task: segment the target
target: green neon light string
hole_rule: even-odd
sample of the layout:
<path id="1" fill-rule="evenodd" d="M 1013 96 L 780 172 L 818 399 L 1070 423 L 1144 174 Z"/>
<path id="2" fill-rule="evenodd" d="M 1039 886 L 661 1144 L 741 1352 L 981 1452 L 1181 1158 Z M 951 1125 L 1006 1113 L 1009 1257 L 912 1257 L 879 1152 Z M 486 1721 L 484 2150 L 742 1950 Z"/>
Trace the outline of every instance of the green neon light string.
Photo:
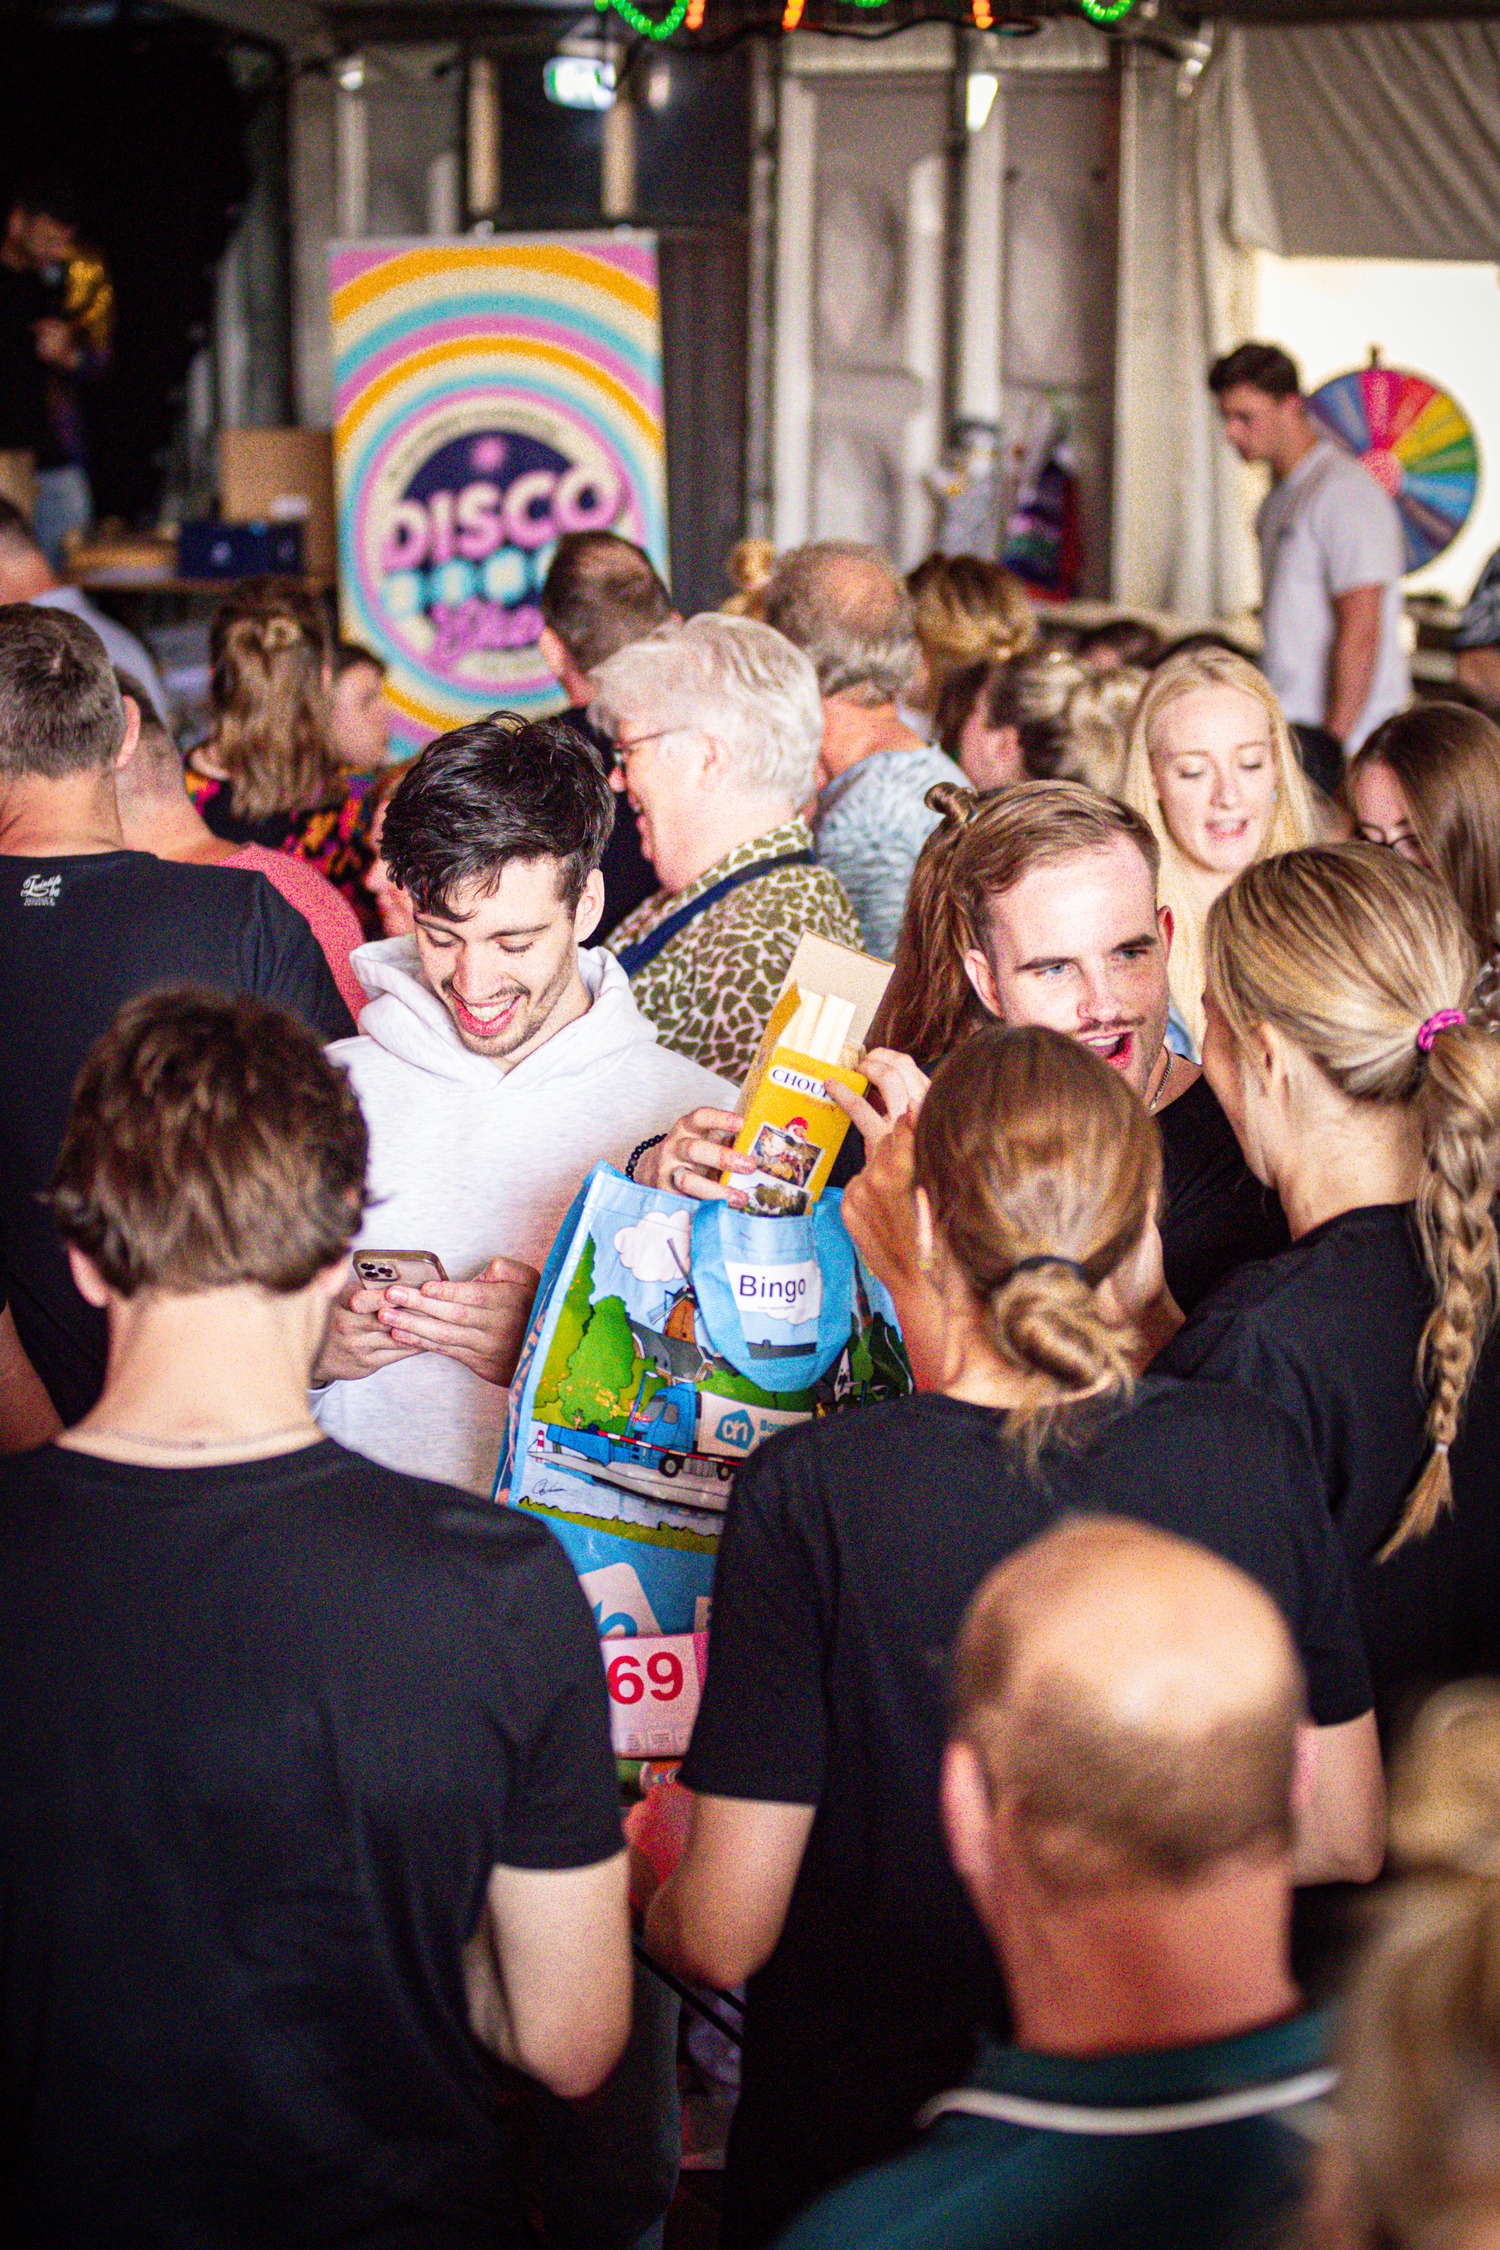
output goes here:
<path id="1" fill-rule="evenodd" d="M 636 34 L 656 41 L 663 41 L 671 37 L 680 26 L 687 12 L 688 0 L 673 0 L 668 15 L 659 22 L 655 21 L 631 0 L 595 0 L 596 10 L 601 13 L 611 5 Z"/>
<path id="2" fill-rule="evenodd" d="M 1080 9 L 1093 21 L 1102 24 L 1117 22 L 1130 12 L 1135 0 L 1079 0 Z"/>

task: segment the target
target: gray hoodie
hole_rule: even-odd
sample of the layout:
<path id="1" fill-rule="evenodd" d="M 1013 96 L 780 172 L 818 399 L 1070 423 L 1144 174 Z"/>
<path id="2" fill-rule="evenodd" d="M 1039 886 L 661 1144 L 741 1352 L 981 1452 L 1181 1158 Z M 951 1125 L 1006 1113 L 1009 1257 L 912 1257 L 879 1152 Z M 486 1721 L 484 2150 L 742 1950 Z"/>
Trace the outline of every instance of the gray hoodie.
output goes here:
<path id="1" fill-rule="evenodd" d="M 498 1253 L 541 1267 L 569 1204 L 596 1161 L 622 1164 L 635 1146 L 699 1104 L 732 1109 L 739 1089 L 663 1046 L 635 1003 L 620 964 L 603 949 L 581 952 L 580 969 L 593 1005 L 508 1072 L 462 1045 L 445 1006 L 421 973 L 414 939 L 400 938 L 364 945 L 351 958 L 370 999 L 360 1018 L 360 1034 L 328 1048 L 356 1088 L 370 1134 L 369 1199 L 360 1245 L 435 1252 L 451 1280 L 472 1279 Z M 422 1352 L 359 1380 L 336 1382 L 314 1399 L 318 1419 L 328 1436 L 390 1467 L 490 1495 L 503 1436 L 508 1394 L 442 1353 Z"/>

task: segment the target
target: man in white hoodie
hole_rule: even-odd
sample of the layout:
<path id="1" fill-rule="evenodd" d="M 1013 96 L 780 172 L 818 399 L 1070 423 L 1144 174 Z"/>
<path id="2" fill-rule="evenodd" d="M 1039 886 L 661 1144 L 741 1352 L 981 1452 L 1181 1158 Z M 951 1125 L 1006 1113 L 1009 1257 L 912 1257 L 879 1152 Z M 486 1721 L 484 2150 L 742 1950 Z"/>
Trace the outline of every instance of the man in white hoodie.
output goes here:
<path id="1" fill-rule="evenodd" d="M 732 1107 L 737 1091 L 709 1071 L 660 1045 L 612 955 L 583 948 L 603 910 L 599 863 L 614 817 L 614 797 L 589 747 L 568 727 L 498 713 L 433 741 L 391 797 L 382 834 L 385 863 L 414 903 L 415 935 L 367 944 L 352 959 L 370 998 L 357 1036 L 329 1049 L 355 1086 L 371 1136 L 368 1215 L 356 1246 L 434 1255 L 448 1279 L 385 1287 L 350 1286 L 334 1313 L 316 1372 L 318 1419 L 330 1436 L 379 1462 L 490 1495 L 503 1434 L 508 1390 L 540 1268 L 571 1200 L 596 1161 L 621 1163 L 694 1106 Z"/>

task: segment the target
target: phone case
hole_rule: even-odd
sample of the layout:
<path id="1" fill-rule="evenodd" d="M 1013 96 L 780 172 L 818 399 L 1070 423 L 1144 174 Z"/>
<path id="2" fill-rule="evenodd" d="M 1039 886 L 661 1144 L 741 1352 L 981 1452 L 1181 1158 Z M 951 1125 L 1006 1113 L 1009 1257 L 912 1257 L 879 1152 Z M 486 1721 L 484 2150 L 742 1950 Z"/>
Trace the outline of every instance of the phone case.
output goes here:
<path id="1" fill-rule="evenodd" d="M 366 1287 L 381 1287 L 397 1283 L 418 1288 L 424 1281 L 448 1279 L 442 1264 L 434 1253 L 418 1250 L 389 1250 L 367 1249 L 354 1252 L 353 1265 L 357 1277 Z"/>

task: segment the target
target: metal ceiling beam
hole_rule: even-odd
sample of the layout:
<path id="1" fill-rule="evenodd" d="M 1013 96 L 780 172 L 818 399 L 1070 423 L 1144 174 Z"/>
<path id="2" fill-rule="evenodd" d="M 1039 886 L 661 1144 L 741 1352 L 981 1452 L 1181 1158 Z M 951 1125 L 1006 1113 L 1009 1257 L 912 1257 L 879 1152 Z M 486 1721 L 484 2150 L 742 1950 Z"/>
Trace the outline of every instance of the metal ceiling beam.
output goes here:
<path id="1" fill-rule="evenodd" d="M 327 12 L 310 0 L 175 0 L 183 11 L 214 22 L 225 28 L 282 48 L 296 59 L 331 52 L 333 43 L 328 30 Z"/>

